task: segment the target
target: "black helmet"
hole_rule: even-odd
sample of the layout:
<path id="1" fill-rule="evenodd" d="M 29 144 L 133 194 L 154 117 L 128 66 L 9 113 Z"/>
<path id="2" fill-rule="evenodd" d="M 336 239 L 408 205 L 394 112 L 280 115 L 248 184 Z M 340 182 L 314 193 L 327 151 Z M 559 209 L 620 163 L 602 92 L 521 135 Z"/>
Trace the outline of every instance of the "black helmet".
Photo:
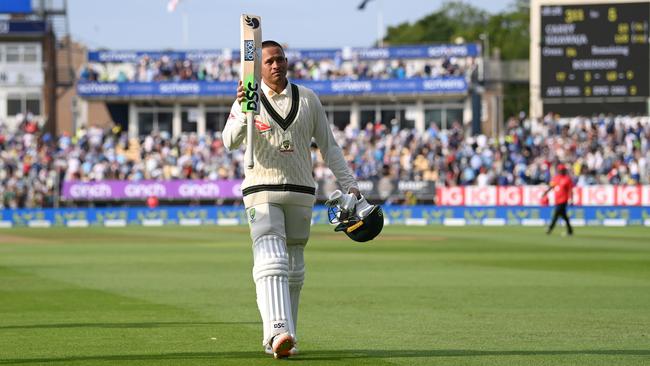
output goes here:
<path id="1" fill-rule="evenodd" d="M 335 229 L 336 232 L 342 231 L 353 240 L 359 242 L 365 242 L 373 239 L 383 230 L 384 220 L 382 209 L 379 205 L 375 205 L 365 217 L 361 218 L 356 215 L 352 215 L 346 218 L 338 218 L 340 219 Z M 336 214 L 330 211 L 330 223 Z"/>

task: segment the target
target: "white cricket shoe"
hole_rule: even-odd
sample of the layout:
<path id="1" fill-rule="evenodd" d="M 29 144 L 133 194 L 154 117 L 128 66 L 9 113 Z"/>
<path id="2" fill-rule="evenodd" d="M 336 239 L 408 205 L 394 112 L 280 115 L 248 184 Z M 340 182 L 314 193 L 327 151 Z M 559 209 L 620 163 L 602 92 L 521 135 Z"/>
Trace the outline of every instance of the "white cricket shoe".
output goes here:
<path id="1" fill-rule="evenodd" d="M 271 350 L 275 359 L 285 358 L 291 356 L 291 351 L 294 346 L 295 342 L 293 337 L 288 333 L 277 334 L 272 340 L 271 345 Z"/>
<path id="2" fill-rule="evenodd" d="M 297 345 L 293 345 L 295 346 L 290 350 L 290 356 L 298 355 L 299 353 L 299 349 L 298 351 Z M 270 345 L 266 345 L 268 346 L 265 346 L 265 350 L 264 350 L 266 354 L 273 355 L 274 353 Z"/>

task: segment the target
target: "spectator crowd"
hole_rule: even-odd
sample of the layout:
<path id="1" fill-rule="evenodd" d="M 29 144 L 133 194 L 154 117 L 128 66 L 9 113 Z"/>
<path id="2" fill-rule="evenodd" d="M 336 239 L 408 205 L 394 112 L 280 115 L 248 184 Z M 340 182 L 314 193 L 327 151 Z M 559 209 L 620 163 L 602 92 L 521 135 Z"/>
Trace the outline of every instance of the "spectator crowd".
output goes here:
<path id="1" fill-rule="evenodd" d="M 484 135 L 469 136 L 458 121 L 450 129 L 440 131 L 434 122 L 423 132 L 376 124 L 369 124 L 361 131 L 350 128 L 335 132 L 336 137 L 343 147 L 345 155 L 350 165 L 361 179 L 374 179 L 385 176 L 401 180 L 432 181 L 438 186 L 476 185 L 481 186 L 533 185 L 549 183 L 555 164 L 563 163 L 571 167 L 571 172 L 578 186 L 601 184 L 627 185 L 650 184 L 650 120 L 646 117 L 615 116 L 581 117 L 561 120 L 557 115 L 549 114 L 541 119 L 515 118 L 508 119 L 505 134 L 497 139 L 489 138 Z M 332 178 L 318 154 L 314 154 L 316 179 Z"/>
<path id="2" fill-rule="evenodd" d="M 350 166 L 361 180 L 377 180 L 385 177 L 395 180 L 431 181 L 437 186 L 480 185 L 531 185 L 548 183 L 555 165 L 561 162 L 570 166 L 573 178 L 578 186 L 598 184 L 650 184 L 650 122 L 648 117 L 616 116 L 581 117 L 565 119 L 550 114 L 539 119 L 513 118 L 507 121 L 505 134 L 497 138 L 468 135 L 460 123 L 454 123 L 450 129 L 440 131 L 433 122 L 425 131 L 401 129 L 395 124 L 369 123 L 361 128 L 349 126 L 342 130 L 335 129 L 334 133 Z M 49 207 L 56 204 L 63 180 L 90 181 L 110 180 L 237 179 L 244 177 L 243 150 L 228 152 L 222 144 L 219 132 L 209 135 L 184 134 L 175 138 L 165 132 L 129 139 L 127 133 L 117 127 L 107 130 L 94 127 L 80 129 L 73 135 L 54 136 L 42 132 L 30 116 L 25 116 L 17 132 L 10 132 L 0 122 L 0 208 L 35 207 Z M 315 179 L 328 180 L 333 177 L 314 145 L 312 151 Z"/>
<path id="3" fill-rule="evenodd" d="M 426 78 L 446 76 L 465 76 L 467 72 L 472 70 L 475 63 L 474 57 L 451 57 L 436 59 L 383 59 L 367 61 L 350 61 L 327 59 L 318 60 L 306 59 L 289 60 L 288 78 L 298 80 L 341 80 Z M 84 81 L 111 82 L 153 82 L 176 81 L 232 81 L 239 80 L 240 62 L 231 58 L 220 56 L 206 59 L 198 62 L 187 59 L 172 59 L 168 54 L 156 59 L 146 56 L 141 57 L 137 63 L 89 63 L 82 67 L 79 74 L 79 80 Z"/>

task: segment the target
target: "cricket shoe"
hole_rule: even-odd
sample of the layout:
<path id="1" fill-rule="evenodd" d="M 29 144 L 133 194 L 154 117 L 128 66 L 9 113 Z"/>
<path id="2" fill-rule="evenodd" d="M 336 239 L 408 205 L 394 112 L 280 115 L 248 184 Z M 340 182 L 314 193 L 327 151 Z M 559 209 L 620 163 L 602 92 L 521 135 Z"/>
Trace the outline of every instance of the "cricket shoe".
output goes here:
<path id="1" fill-rule="evenodd" d="M 271 350 L 275 359 L 286 358 L 292 355 L 291 351 L 294 347 L 295 343 L 294 338 L 290 334 L 286 333 L 276 335 L 271 342 Z"/>
<path id="2" fill-rule="evenodd" d="M 299 351 L 296 345 L 294 345 L 294 346 L 290 351 L 290 356 L 294 356 L 299 354 Z M 266 345 L 268 346 L 265 346 L 265 353 L 271 355 L 275 354 L 274 353 L 270 345 Z"/>

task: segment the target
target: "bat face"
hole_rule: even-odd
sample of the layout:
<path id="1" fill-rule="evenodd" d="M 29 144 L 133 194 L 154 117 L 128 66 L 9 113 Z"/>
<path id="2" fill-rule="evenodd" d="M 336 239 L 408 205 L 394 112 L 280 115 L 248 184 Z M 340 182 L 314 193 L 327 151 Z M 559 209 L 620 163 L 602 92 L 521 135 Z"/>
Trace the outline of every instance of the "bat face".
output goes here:
<path id="1" fill-rule="evenodd" d="M 259 112 L 261 73 L 261 17 L 253 15 L 242 14 L 241 19 L 241 74 L 245 95 L 244 101 L 241 103 L 243 112 Z"/>

